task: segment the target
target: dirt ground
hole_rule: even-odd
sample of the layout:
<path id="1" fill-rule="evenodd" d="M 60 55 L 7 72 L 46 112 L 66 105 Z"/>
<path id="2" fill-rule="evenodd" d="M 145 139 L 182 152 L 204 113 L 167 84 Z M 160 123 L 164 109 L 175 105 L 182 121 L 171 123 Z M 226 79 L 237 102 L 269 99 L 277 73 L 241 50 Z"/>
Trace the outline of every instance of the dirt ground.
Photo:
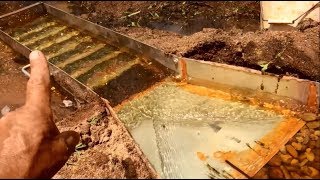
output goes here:
<path id="1" fill-rule="evenodd" d="M 172 2 L 111 2 L 107 3 L 103 2 L 89 2 L 72 2 L 69 6 L 72 13 L 86 19 L 115 30 L 119 32 L 161 49 L 167 52 L 190 58 L 247 67 L 258 70 L 260 70 L 267 65 L 265 72 L 273 73 L 281 75 L 288 75 L 320 82 L 319 40 L 319 23 L 307 20 L 301 24 L 297 30 L 293 31 L 259 31 L 260 15 L 260 11 L 259 2 Z M 195 26 L 194 22 L 199 22 Z"/>
<path id="2" fill-rule="evenodd" d="M 237 2 L 233 1 L 227 2 L 174 2 L 160 1 L 118 2 L 114 1 L 106 2 L 97 2 L 74 1 L 72 2 L 50 2 L 54 5 L 67 8 L 71 13 L 102 25 L 158 48 L 166 52 L 186 57 L 247 67 L 260 70 L 268 64 L 265 72 L 299 77 L 316 81 L 320 81 L 319 24 L 311 21 L 306 21 L 299 30 L 287 32 L 275 31 L 259 31 L 260 11 L 259 2 Z M 62 91 L 57 85 L 52 91 L 52 104 L 54 119 L 60 130 L 75 130 L 81 133 L 82 141 L 77 152 L 72 155 L 68 162 L 54 178 L 91 178 L 96 177 L 103 178 L 154 178 L 155 176 L 152 171 L 140 157 L 140 153 L 129 134 L 119 122 L 112 118 L 105 116 L 99 118 L 95 117 L 104 110 L 103 106 L 95 103 L 68 108 L 64 107 L 62 101 L 66 99 L 73 100 L 70 96 Z M 286 144 L 292 146 L 298 152 L 294 152 L 290 146 L 285 147 L 255 176 L 259 178 L 280 178 L 319 177 L 320 166 L 319 161 L 320 144 L 319 139 L 319 117 L 309 118 L 308 124 Z M 26 59 L 13 52 L 13 50 L 0 41 L 0 111 L 6 104 L 12 110 L 24 104 L 27 78 L 21 73 L 21 67 L 26 64 Z M 14 2 L 2 1 L 0 5 L 0 15 L 22 7 L 33 2 Z"/>

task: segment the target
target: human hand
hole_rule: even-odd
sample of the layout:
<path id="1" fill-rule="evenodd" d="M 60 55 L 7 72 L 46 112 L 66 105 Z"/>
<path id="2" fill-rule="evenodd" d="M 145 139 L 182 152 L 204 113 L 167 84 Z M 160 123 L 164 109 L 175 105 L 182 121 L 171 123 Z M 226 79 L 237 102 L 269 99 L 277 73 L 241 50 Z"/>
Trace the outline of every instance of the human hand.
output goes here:
<path id="1" fill-rule="evenodd" d="M 74 150 L 75 146 L 79 141 L 79 134 L 73 131 L 68 131 L 60 133 L 52 119 L 52 112 L 50 106 L 50 79 L 48 65 L 45 56 L 39 51 L 32 51 L 29 56 L 31 68 L 31 75 L 27 85 L 26 101 L 25 105 L 12 112 L 9 113 L 0 119 L 0 178 L 50 178 L 62 167 Z"/>

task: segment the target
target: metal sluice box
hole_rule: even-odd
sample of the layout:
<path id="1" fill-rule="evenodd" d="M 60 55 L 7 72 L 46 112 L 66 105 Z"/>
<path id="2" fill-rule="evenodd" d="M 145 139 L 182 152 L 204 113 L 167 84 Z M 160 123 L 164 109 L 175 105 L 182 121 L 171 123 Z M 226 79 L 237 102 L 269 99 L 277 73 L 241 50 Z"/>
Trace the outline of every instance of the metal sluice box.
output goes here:
<path id="1" fill-rule="evenodd" d="M 300 111 L 317 112 L 319 108 L 319 83 L 291 77 L 263 74 L 259 71 L 235 66 L 185 58 L 165 53 L 158 49 L 101 26 L 72 15 L 47 4 L 40 2 L 16 11 L 0 16 L 0 38 L 16 51 L 27 57 L 31 50 L 40 49 L 46 56 L 49 62 L 50 72 L 54 79 L 65 89 L 78 98 L 87 101 L 92 97 L 104 97 L 108 100 L 116 113 L 112 116 L 120 119 L 126 126 L 131 135 L 160 177 L 169 178 L 249 178 L 255 175 L 277 152 L 305 123 L 296 116 Z"/>

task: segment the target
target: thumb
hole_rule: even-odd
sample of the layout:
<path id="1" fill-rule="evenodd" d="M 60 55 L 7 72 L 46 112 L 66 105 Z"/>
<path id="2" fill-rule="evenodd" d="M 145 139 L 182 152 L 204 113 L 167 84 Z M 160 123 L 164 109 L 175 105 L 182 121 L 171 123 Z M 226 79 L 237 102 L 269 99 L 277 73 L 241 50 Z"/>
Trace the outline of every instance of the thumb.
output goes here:
<path id="1" fill-rule="evenodd" d="M 56 136 L 52 141 L 48 143 L 41 149 L 40 156 L 37 162 L 36 161 L 34 165 L 33 169 L 34 168 L 36 172 L 32 175 L 32 177 L 41 178 L 50 178 L 54 176 L 63 166 L 67 161 L 71 154 L 75 151 L 75 147 L 78 143 L 80 139 L 80 135 L 76 132 L 72 131 L 65 131 Z"/>
<path id="2" fill-rule="evenodd" d="M 48 66 L 46 58 L 42 52 L 35 50 L 37 51 L 32 51 L 29 56 L 30 61 L 31 73 L 30 78 L 27 84 L 27 96 L 26 103 L 41 110 L 42 108 L 49 107 L 50 103 L 50 78 Z"/>

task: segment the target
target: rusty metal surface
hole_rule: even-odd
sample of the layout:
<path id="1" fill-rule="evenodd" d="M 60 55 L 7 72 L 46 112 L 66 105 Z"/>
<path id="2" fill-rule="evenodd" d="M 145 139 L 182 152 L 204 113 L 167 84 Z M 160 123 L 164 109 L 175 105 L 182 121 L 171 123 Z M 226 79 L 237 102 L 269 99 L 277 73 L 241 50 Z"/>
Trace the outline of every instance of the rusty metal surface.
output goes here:
<path id="1" fill-rule="evenodd" d="M 211 62 L 200 61 L 186 58 L 181 58 L 185 63 L 185 68 L 180 71 L 186 71 L 188 82 L 204 81 L 208 84 L 216 83 L 240 88 L 253 90 L 257 92 L 261 92 L 270 93 L 276 95 L 293 99 L 299 102 L 304 105 L 311 110 L 309 111 L 317 112 L 319 107 L 320 99 L 319 93 L 320 83 L 308 80 L 299 79 L 292 77 L 285 76 L 280 78 L 279 76 L 275 75 L 262 74 L 261 71 L 240 67 L 230 65 Z"/>
<path id="2" fill-rule="evenodd" d="M 253 177 L 278 151 L 279 147 L 283 147 L 289 140 L 295 134 L 304 126 L 305 122 L 301 120 L 293 118 L 288 118 L 281 121 L 279 125 L 258 141 L 257 141 L 255 145 L 248 145 L 248 150 L 243 151 L 239 152 L 231 153 L 232 155 L 227 157 L 225 160 L 232 164 L 243 172 L 249 177 Z M 241 177 L 236 177 L 239 178 Z"/>

